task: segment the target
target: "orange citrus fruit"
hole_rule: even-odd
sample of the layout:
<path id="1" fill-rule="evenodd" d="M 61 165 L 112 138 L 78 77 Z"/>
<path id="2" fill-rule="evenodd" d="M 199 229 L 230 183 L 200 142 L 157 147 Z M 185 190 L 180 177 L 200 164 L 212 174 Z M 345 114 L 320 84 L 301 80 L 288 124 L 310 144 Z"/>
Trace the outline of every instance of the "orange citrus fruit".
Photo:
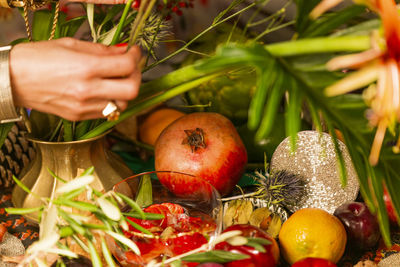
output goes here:
<path id="1" fill-rule="evenodd" d="M 282 226 L 279 235 L 279 240 L 283 257 L 288 263 L 292 264 L 304 258 L 310 257 L 317 258 L 323 258 L 336 263 L 340 260 L 344 252 L 347 240 L 346 230 L 338 218 L 321 209 L 311 208 L 305 208 L 295 212 Z"/>
<path id="2" fill-rule="evenodd" d="M 174 109 L 167 108 L 163 108 L 155 111 L 149 114 L 139 126 L 139 137 L 142 142 L 154 146 L 158 137 L 163 130 L 171 123 L 177 119 L 185 115 L 185 113 L 179 111 Z"/>

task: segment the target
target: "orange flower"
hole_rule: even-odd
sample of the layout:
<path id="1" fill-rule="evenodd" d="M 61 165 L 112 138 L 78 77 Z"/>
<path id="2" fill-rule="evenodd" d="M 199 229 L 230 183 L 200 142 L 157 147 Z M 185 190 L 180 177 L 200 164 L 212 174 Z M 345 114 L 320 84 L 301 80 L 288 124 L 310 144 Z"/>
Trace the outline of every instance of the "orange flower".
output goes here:
<path id="1" fill-rule="evenodd" d="M 376 84 L 371 85 L 365 92 L 368 97 L 367 101 L 371 108 L 368 118 L 372 126 L 378 126 L 371 150 L 369 160 L 372 165 L 376 165 L 378 163 L 380 151 L 387 128 L 394 126 L 400 121 L 400 73 L 399 75 L 400 49 L 400 17 L 394 0 L 377 0 L 368 2 L 381 16 L 384 28 L 385 38 L 382 38 L 376 31 L 371 38 L 372 44 L 372 49 L 360 53 L 336 57 L 326 64 L 329 70 L 336 70 L 344 68 L 350 68 L 359 69 L 336 83 L 326 88 L 325 93 L 329 96 L 334 96 L 342 94 L 367 86 L 376 81 Z M 400 137 L 396 147 L 400 149 Z"/>

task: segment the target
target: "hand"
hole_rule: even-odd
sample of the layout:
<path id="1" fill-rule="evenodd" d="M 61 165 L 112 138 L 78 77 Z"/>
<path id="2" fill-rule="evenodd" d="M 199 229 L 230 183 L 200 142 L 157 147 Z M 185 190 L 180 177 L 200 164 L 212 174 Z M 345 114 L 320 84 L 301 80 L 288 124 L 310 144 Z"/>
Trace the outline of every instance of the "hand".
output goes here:
<path id="1" fill-rule="evenodd" d="M 115 100 L 118 107 L 123 111 L 127 106 L 127 101 L 136 97 L 138 93 L 141 79 L 139 64 L 141 54 L 138 47 L 133 47 L 126 53 L 126 47 L 109 47 L 99 44 L 81 41 L 70 38 L 63 38 L 59 40 L 30 43 L 18 44 L 10 51 L 10 72 L 14 103 L 17 106 L 30 108 L 47 113 L 51 113 L 73 121 L 92 119 L 102 117 L 102 111 L 110 100 Z"/>
<path id="2" fill-rule="evenodd" d="M 79 2 L 86 3 L 103 4 L 124 4 L 128 1 L 126 0 L 69 0 L 69 2 Z M 138 0 L 133 1 L 134 2 Z"/>

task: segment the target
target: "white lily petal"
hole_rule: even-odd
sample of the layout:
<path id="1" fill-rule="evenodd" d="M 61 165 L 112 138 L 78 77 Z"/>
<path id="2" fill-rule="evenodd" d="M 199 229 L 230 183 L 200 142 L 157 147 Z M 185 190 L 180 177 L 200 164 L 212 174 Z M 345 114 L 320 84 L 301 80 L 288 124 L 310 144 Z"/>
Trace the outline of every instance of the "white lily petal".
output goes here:
<path id="1" fill-rule="evenodd" d="M 94 181 L 94 176 L 92 175 L 84 175 L 86 176 L 78 177 L 63 185 L 55 191 L 57 192 L 55 193 L 64 193 L 69 192 L 82 187 L 88 185 Z"/>
<path id="2" fill-rule="evenodd" d="M 52 235 L 58 231 L 57 226 L 56 228 L 58 214 L 57 211 L 57 207 L 51 203 L 50 202 L 50 206 L 48 210 L 42 214 L 42 219 L 40 225 L 40 239 L 46 238 L 47 236 Z"/>
<path id="3" fill-rule="evenodd" d="M 137 245 L 130 239 L 125 237 L 125 236 L 115 233 L 111 231 L 106 231 L 106 233 L 120 242 L 124 244 L 130 248 L 135 254 L 140 255 L 141 255 L 140 251 Z"/>
<path id="4" fill-rule="evenodd" d="M 121 222 L 120 225 L 123 230 L 128 231 L 129 231 L 129 225 L 128 224 L 125 220 Z"/>
<path id="5" fill-rule="evenodd" d="M 238 230 L 232 230 L 234 231 L 230 231 L 220 234 L 222 235 L 216 236 L 218 237 L 214 240 L 214 244 L 217 244 L 226 240 L 233 237 L 238 236 L 242 234 L 242 231 Z"/>
<path id="6" fill-rule="evenodd" d="M 61 255 L 74 258 L 77 258 L 78 256 L 77 254 L 69 250 L 65 249 L 53 248 L 49 248 L 51 249 L 48 249 L 44 252 L 56 254 L 59 255 Z"/>
<path id="7" fill-rule="evenodd" d="M 240 246 L 244 245 L 248 243 L 248 239 L 246 237 L 240 236 L 235 236 L 230 238 L 229 238 L 225 241 L 229 244 L 233 246 Z"/>
<path id="8" fill-rule="evenodd" d="M 116 206 L 108 200 L 104 198 L 100 197 L 102 198 L 98 198 L 97 201 L 100 207 L 107 217 L 115 221 L 119 221 L 121 217 L 121 213 L 118 207 Z"/>
<path id="9" fill-rule="evenodd" d="M 111 194 L 117 201 L 120 205 L 124 205 L 125 203 L 120 196 L 119 196 L 113 191 L 108 191 L 112 193 Z"/>
<path id="10" fill-rule="evenodd" d="M 332 85 L 327 87 L 325 90 L 325 95 L 330 96 L 335 96 L 347 93 L 354 90 L 364 87 L 377 80 L 379 71 L 381 67 L 379 64 L 372 64 L 365 67 L 355 72 L 350 74 Z"/>
<path id="11" fill-rule="evenodd" d="M 84 216 L 79 214 L 75 214 L 69 213 L 68 215 L 79 223 L 84 223 L 82 222 L 86 223 L 90 221 L 92 219 L 88 216 Z"/>
<path id="12" fill-rule="evenodd" d="M 49 249 L 56 245 L 60 237 L 58 233 L 54 233 L 54 234 L 47 236 L 44 238 L 34 243 L 30 246 L 28 247 L 27 252 L 29 254 L 31 254 Z"/>

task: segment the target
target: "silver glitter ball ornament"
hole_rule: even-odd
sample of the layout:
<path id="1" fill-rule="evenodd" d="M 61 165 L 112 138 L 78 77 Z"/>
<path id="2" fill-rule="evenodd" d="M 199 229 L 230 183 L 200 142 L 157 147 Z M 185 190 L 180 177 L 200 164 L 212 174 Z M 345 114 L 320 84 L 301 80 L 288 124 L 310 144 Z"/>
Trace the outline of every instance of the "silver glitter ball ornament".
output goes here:
<path id="1" fill-rule="evenodd" d="M 305 189 L 306 193 L 304 198 L 300 202 L 293 206 L 287 207 L 292 213 L 303 208 L 320 208 L 332 214 L 338 206 L 346 202 L 355 200 L 359 190 L 359 185 L 357 175 L 346 147 L 339 139 L 338 142 L 342 153 L 347 173 L 347 185 L 344 189 L 341 184 L 339 170 L 339 164 L 337 160 L 333 141 L 331 136 L 325 133 L 320 133 L 316 131 L 303 131 L 298 133 L 297 138 L 297 149 L 292 153 L 289 137 L 282 141 L 273 154 L 271 161 L 271 172 L 285 170 L 299 175 L 306 182 Z"/>

